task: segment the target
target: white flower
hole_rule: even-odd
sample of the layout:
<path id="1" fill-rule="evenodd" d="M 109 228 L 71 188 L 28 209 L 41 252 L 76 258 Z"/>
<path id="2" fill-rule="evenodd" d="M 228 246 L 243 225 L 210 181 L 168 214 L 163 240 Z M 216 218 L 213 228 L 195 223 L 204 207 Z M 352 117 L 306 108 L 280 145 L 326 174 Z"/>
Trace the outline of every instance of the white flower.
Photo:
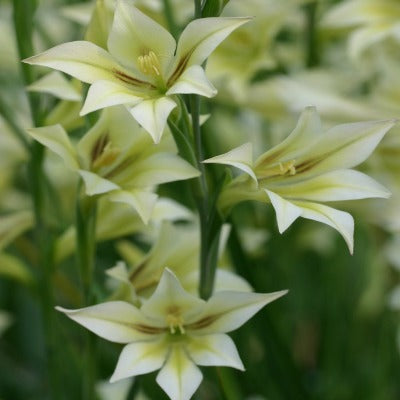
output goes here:
<path id="1" fill-rule="evenodd" d="M 111 378 L 112 382 L 125 378 L 147 373 L 161 369 L 156 378 L 157 382 L 172 400 L 189 400 L 202 381 L 202 373 L 196 365 L 205 366 L 229 366 L 240 370 L 244 369 L 234 343 L 226 333 L 237 329 L 268 303 L 284 295 L 286 291 L 264 294 L 228 291 L 215 293 L 207 302 L 188 293 L 183 289 L 175 275 L 166 268 L 153 295 L 138 308 L 128 303 L 118 301 L 104 303 L 77 310 L 68 310 L 58 307 L 57 309 L 96 334 L 110 341 L 127 344 L 122 351 L 115 370 Z"/>
<path id="2" fill-rule="evenodd" d="M 153 186 L 163 183 L 196 177 L 200 174 L 194 167 L 176 155 L 176 148 L 171 136 L 165 135 L 162 142 L 158 145 L 154 145 L 149 137 L 130 116 L 127 110 L 122 107 L 109 107 L 103 111 L 101 116 L 95 125 L 81 138 L 76 147 L 72 143 L 64 129 L 59 125 L 29 129 L 28 133 L 35 139 L 51 150 L 62 158 L 67 167 L 79 173 L 85 183 L 86 194 L 90 196 L 107 194 L 108 199 L 115 202 L 128 204 L 135 209 L 146 224 L 150 219 L 157 197 L 152 191 Z"/>
<path id="3" fill-rule="evenodd" d="M 216 90 L 208 80 L 201 65 L 215 48 L 235 29 L 247 22 L 250 18 L 206 18 L 193 21 L 186 27 L 177 43 L 171 34 L 160 25 L 134 7 L 130 0 L 118 0 L 113 23 L 107 44 L 109 52 L 89 41 L 79 41 L 64 43 L 24 61 L 28 63 L 46 66 L 65 72 L 91 85 L 81 115 L 113 105 L 125 104 L 133 117 L 150 133 L 155 143 L 159 142 L 169 114 L 177 105 L 171 96 L 176 94 L 191 93 L 211 97 L 216 94 Z"/>
<path id="4" fill-rule="evenodd" d="M 299 217 L 315 220 L 331 226 L 338 230 L 344 238 L 351 252 L 353 251 L 353 238 L 354 222 L 352 216 L 346 212 L 340 211 L 319 203 L 377 197 L 386 198 L 391 195 L 385 188 L 368 176 L 351 168 L 363 162 L 372 152 L 386 133 L 394 124 L 395 120 L 365 122 L 337 125 L 323 134 L 319 117 L 314 107 L 308 107 L 302 114 L 295 129 L 283 142 L 264 153 L 253 163 L 252 143 L 247 143 L 227 153 L 209 159 L 204 162 L 231 165 L 244 171 L 247 175 L 240 175 L 224 188 L 219 199 L 219 207 L 224 212 L 240 201 L 253 200 L 271 202 L 276 212 L 279 231 L 283 232 Z"/>

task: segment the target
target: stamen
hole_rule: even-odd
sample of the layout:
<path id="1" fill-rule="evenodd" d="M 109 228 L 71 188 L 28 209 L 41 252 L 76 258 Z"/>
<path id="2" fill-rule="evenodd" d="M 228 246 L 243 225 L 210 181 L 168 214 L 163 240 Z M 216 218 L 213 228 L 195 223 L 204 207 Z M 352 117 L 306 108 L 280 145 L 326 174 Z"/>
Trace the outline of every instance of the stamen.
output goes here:
<path id="1" fill-rule="evenodd" d="M 280 176 L 289 175 L 293 176 L 297 173 L 295 165 L 296 160 L 290 160 L 292 161 L 280 162 L 276 165 L 262 169 L 258 169 L 257 172 L 258 179 L 263 179 L 270 178 L 276 176 Z"/>
<path id="2" fill-rule="evenodd" d="M 161 65 L 159 60 L 156 54 L 152 51 L 151 50 L 148 54 L 139 56 L 138 59 L 139 68 L 145 75 L 149 75 L 159 77 L 161 76 Z"/>
<path id="3" fill-rule="evenodd" d="M 169 328 L 171 334 L 176 334 L 178 330 L 180 334 L 185 334 L 184 322 L 182 316 L 181 318 L 180 313 L 178 309 L 172 309 L 170 313 L 166 316 L 166 321 Z"/>

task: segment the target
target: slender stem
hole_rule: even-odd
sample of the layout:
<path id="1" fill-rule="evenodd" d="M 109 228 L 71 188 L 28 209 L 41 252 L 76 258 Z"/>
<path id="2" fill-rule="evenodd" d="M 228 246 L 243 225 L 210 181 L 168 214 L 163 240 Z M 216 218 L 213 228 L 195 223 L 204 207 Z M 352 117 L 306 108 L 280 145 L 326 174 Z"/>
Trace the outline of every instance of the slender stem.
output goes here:
<path id="1" fill-rule="evenodd" d="M 314 67 L 319 64 L 317 44 L 316 27 L 316 21 L 317 1 L 313 0 L 304 6 L 305 7 L 306 19 L 307 19 L 305 37 L 306 35 L 306 65 L 309 67 Z"/>
<path id="2" fill-rule="evenodd" d="M 164 8 L 164 12 L 167 22 L 169 30 L 174 37 L 176 38 L 178 33 L 177 25 L 175 21 L 173 10 L 171 3 L 171 0 L 163 0 Z"/>
<path id="3" fill-rule="evenodd" d="M 80 198 L 78 194 L 76 210 L 77 247 L 78 265 L 81 278 L 83 292 L 86 306 L 93 302 L 93 277 L 95 262 L 96 234 L 96 223 L 97 205 L 96 198 L 83 195 Z M 82 396 L 83 400 L 95 400 L 94 386 L 95 380 L 95 351 L 96 339 L 92 333 L 85 331 L 85 352 L 83 372 L 84 372 L 84 379 L 82 389 Z"/>
<path id="4" fill-rule="evenodd" d="M 34 141 L 30 147 L 30 159 L 28 167 L 28 178 L 32 195 L 35 220 L 34 239 L 40 255 L 37 262 L 41 269 L 38 281 L 42 312 L 42 322 L 46 345 L 46 370 L 49 382 L 51 399 L 57 400 L 63 398 L 63 391 L 61 385 L 59 360 L 63 359 L 58 346 L 57 333 L 55 329 L 55 319 L 53 291 L 54 253 L 54 235 L 46 222 L 45 203 L 48 183 L 43 170 L 44 149 L 42 145 Z M 14 26 L 19 57 L 23 59 L 32 56 L 34 52 L 32 39 L 33 35 L 33 19 L 37 4 L 37 0 L 13 0 L 13 12 Z M 28 99 L 33 125 L 40 126 L 41 122 L 39 95 L 34 93 L 28 93 Z M 7 109 L 2 110 L 8 115 L 7 121 L 23 143 L 27 145 L 26 136 Z M 29 65 L 23 64 L 21 68 L 21 74 L 25 85 L 31 84 L 36 78 L 35 72 Z M 7 107 L 3 103 L 1 108 Z"/>
<path id="5" fill-rule="evenodd" d="M 92 291 L 92 285 L 95 256 L 95 246 L 96 242 L 95 238 L 96 222 L 96 198 L 83 195 L 77 199 L 76 216 L 77 242 L 78 267 L 80 274 L 86 305 L 88 305 L 91 299 Z"/>
<path id="6" fill-rule="evenodd" d="M 200 103 L 198 95 L 190 95 L 190 103 L 192 122 L 192 128 L 197 166 L 201 173 L 199 180 L 199 193 L 195 193 L 195 198 L 198 209 L 200 221 L 200 236 L 201 240 L 200 259 L 200 275 L 199 294 L 204 299 L 208 299 L 211 295 L 213 291 L 218 252 L 220 231 L 222 223 L 218 218 L 214 218 L 218 215 L 211 207 L 210 198 L 210 194 L 207 183 L 205 167 L 203 163 L 203 148 L 200 125 Z"/>
<path id="7" fill-rule="evenodd" d="M 200 120 L 200 103 L 198 95 L 190 95 L 190 101 L 191 111 L 193 132 L 194 138 L 194 146 L 197 163 L 198 168 L 201 173 L 200 182 L 203 200 L 205 204 L 206 209 L 208 205 L 208 190 L 206 178 L 205 167 L 202 161 L 204 160 L 203 152 L 203 148 L 201 135 Z"/>
<path id="8" fill-rule="evenodd" d="M 197 19 L 202 17 L 202 1 L 200 0 L 194 0 L 195 11 L 194 15 L 196 20 Z"/>

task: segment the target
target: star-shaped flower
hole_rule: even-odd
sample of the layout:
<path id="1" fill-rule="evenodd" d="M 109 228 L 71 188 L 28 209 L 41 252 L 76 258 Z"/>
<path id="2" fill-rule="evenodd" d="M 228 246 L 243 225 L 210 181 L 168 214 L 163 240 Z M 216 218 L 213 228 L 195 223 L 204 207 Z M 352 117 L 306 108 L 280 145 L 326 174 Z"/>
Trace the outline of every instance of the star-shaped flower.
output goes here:
<path id="1" fill-rule="evenodd" d="M 200 174 L 194 167 L 176 155 L 176 147 L 170 135 L 165 135 L 160 145 L 155 145 L 147 135 L 130 116 L 128 110 L 118 106 L 105 109 L 98 121 L 81 139 L 75 148 L 65 131 L 60 125 L 29 129 L 28 132 L 32 137 L 57 154 L 62 158 L 67 167 L 79 173 L 85 184 L 86 194 L 90 196 L 107 194 L 109 200 L 130 205 L 136 210 L 144 222 L 148 222 L 158 196 L 151 190 L 153 186 L 163 183 L 196 177 Z"/>
<path id="2" fill-rule="evenodd" d="M 119 301 L 104 303 L 77 310 L 68 310 L 56 307 L 69 317 L 101 337 L 114 342 L 127 344 L 122 351 L 116 368 L 111 378 L 111 382 L 128 377 L 147 373 L 161 369 L 156 378 L 157 382 L 172 400 L 189 400 L 202 381 L 202 374 L 196 364 L 202 366 L 227 366 L 243 370 L 243 366 L 234 343 L 226 333 L 235 330 L 248 320 L 265 305 L 287 293 L 283 291 L 267 294 L 229 291 L 219 292 L 212 296 L 207 302 L 186 292 L 172 272 L 166 268 L 153 295 L 138 308 L 128 303 Z"/>
<path id="3" fill-rule="evenodd" d="M 351 252 L 353 251 L 353 238 L 354 222 L 352 216 L 346 212 L 340 211 L 319 203 L 322 202 L 350 200 L 377 197 L 386 198 L 391 195 L 385 188 L 368 176 L 351 168 L 363 162 L 372 152 L 386 133 L 395 124 L 394 120 L 363 122 L 338 125 L 323 133 L 319 117 L 314 107 L 308 107 L 302 114 L 295 129 L 284 141 L 263 154 L 253 163 L 252 144 L 247 143 L 227 153 L 209 159 L 204 162 L 230 165 L 238 168 L 247 173 L 237 177 L 224 188 L 219 199 L 219 208 L 226 213 L 232 206 L 241 201 L 252 200 L 271 202 L 276 212 L 279 231 L 283 232 L 299 217 L 315 220 L 331 226 L 338 230 L 344 238 Z"/>
<path id="4" fill-rule="evenodd" d="M 88 41 L 78 41 L 65 43 L 25 60 L 27 63 L 46 66 L 62 71 L 91 85 L 81 115 L 109 106 L 123 104 L 127 107 L 132 115 L 150 134 L 155 142 L 159 142 L 169 114 L 177 105 L 172 96 L 177 94 L 190 93 L 211 97 L 216 94 L 216 90 L 207 78 L 201 65 L 215 48 L 235 29 L 247 22 L 250 18 L 207 18 L 191 21 L 183 31 L 177 44 L 173 37 L 167 30 L 134 7 L 130 0 L 118 0 L 113 23 L 108 40 L 108 51 Z"/>

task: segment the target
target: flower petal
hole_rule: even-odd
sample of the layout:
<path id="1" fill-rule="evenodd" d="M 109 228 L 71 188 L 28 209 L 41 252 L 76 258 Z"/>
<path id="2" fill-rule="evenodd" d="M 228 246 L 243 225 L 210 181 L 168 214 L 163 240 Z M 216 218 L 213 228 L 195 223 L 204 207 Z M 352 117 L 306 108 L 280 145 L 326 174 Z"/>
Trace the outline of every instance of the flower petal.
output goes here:
<path id="1" fill-rule="evenodd" d="M 177 105 L 172 99 L 165 97 L 160 97 L 162 98 L 147 100 L 143 101 L 137 105 L 130 108 L 130 112 L 140 125 L 148 132 L 149 132 L 155 143 L 159 143 L 166 124 L 167 119 L 170 113 Z"/>
<path id="2" fill-rule="evenodd" d="M 170 153 L 156 153 L 138 162 L 137 162 L 131 178 L 137 187 L 146 187 L 169 182 L 193 178 L 199 176 L 200 172 L 187 162 L 178 156 Z"/>
<path id="3" fill-rule="evenodd" d="M 33 92 L 47 93 L 51 94 L 56 97 L 64 100 L 73 101 L 81 101 L 81 95 L 74 85 L 69 81 L 60 73 L 56 71 L 54 71 L 48 74 L 47 74 L 27 87 L 27 90 Z"/>
<path id="4" fill-rule="evenodd" d="M 82 116 L 99 109 L 122 104 L 133 105 L 142 101 L 142 98 L 135 95 L 133 91 L 129 89 L 125 86 L 116 82 L 101 80 L 92 84 L 89 89 L 87 95 L 85 102 L 80 114 Z"/>
<path id="5" fill-rule="evenodd" d="M 115 370 L 110 380 L 111 383 L 127 377 L 145 374 L 152 372 L 161 368 L 168 355 L 168 350 L 169 350 L 164 338 L 153 341 L 141 341 L 129 344 L 123 348 L 121 353 Z"/>
<path id="6" fill-rule="evenodd" d="M 176 94 L 196 94 L 210 98 L 215 96 L 217 94 L 217 90 L 207 78 L 204 70 L 201 66 L 197 65 L 193 65 L 185 70 L 166 93 L 167 95 Z"/>
<path id="7" fill-rule="evenodd" d="M 75 150 L 71 143 L 69 138 L 63 127 L 60 125 L 53 125 L 44 127 L 27 129 L 27 133 L 40 143 L 48 148 L 55 153 L 61 157 L 67 166 L 69 168 L 74 170 L 79 168 L 78 158 Z"/>
<path id="8" fill-rule="evenodd" d="M 299 217 L 302 215 L 302 210 L 298 207 L 292 203 L 284 199 L 277 194 L 269 190 L 265 190 L 271 201 L 271 203 L 274 208 L 276 213 L 279 232 L 282 233 Z"/>
<path id="9" fill-rule="evenodd" d="M 180 346 L 177 345 L 173 347 L 166 363 L 157 376 L 156 381 L 172 400 L 189 400 L 198 388 L 202 380 L 202 373 L 188 357 Z"/>
<path id="10" fill-rule="evenodd" d="M 244 371 L 244 367 L 236 348 L 235 344 L 229 336 L 225 334 L 214 334 L 210 335 L 201 335 L 197 336 L 191 335 L 189 341 L 186 346 L 186 349 L 191 358 L 197 365 L 206 366 L 225 366 L 235 368 Z"/>
<path id="11" fill-rule="evenodd" d="M 54 47 L 42 53 L 24 60 L 27 64 L 39 65 L 49 67 L 66 73 L 86 83 L 93 83 L 98 80 L 116 80 L 113 71 L 118 67 L 111 55 L 101 48 L 89 42 L 83 41 L 75 41 L 62 44 Z"/>
<path id="12" fill-rule="evenodd" d="M 301 199 L 313 201 L 337 201 L 370 198 L 386 198 L 390 197 L 390 192 L 369 176 L 358 171 L 348 169 L 346 170 L 339 170 L 323 174 L 319 176 L 302 181 L 296 182 L 290 182 L 290 180 L 281 185 L 269 185 L 270 188 L 286 199 Z"/>
<path id="13" fill-rule="evenodd" d="M 133 207 L 137 212 L 142 220 L 146 225 L 149 221 L 158 196 L 154 193 L 145 191 L 135 190 L 120 190 L 110 194 L 109 199 L 114 202 L 124 203 L 129 205 Z"/>
<path id="14" fill-rule="evenodd" d="M 383 121 L 375 121 L 344 124 L 335 126 L 319 137 L 317 141 L 306 150 L 309 155 L 311 166 L 308 167 L 312 174 L 318 174 L 340 168 L 341 169 L 351 168 L 363 162 L 372 152 L 379 143 L 383 137 L 395 124 L 396 120 L 385 120 Z"/>
<path id="15" fill-rule="evenodd" d="M 309 145 L 310 141 L 314 140 L 318 135 L 322 133 L 321 121 L 319 116 L 315 107 L 306 107 L 300 116 L 295 128 L 285 140 L 260 156 L 255 163 L 257 173 L 260 169 L 260 175 L 262 175 L 263 163 L 268 167 L 275 161 L 286 159 L 296 158 L 297 154 Z"/>
<path id="16" fill-rule="evenodd" d="M 323 205 L 317 203 L 296 201 L 294 202 L 297 206 L 302 208 L 303 211 L 301 217 L 321 222 L 330 226 L 337 230 L 343 237 L 347 244 L 351 255 L 353 252 L 353 247 L 354 221 L 352 216 L 348 213 Z"/>
<path id="17" fill-rule="evenodd" d="M 140 71 L 138 64 L 138 58 L 147 54 L 152 50 L 156 55 L 161 63 L 162 72 L 165 72 L 171 61 L 175 52 L 176 44 L 175 39 L 167 30 L 133 6 L 132 0 L 118 0 L 113 23 L 108 41 L 108 48 L 111 54 L 117 58 L 119 62 L 127 68 L 131 68 L 136 65 L 136 70 Z"/>
<path id="18" fill-rule="evenodd" d="M 214 294 L 207 302 L 203 312 L 197 314 L 195 319 L 191 324 L 186 326 L 189 333 L 200 334 L 225 333 L 235 330 L 247 321 L 264 306 L 273 301 L 286 294 L 287 290 L 270 293 L 257 293 L 229 291 L 221 291 Z"/>
<path id="19" fill-rule="evenodd" d="M 117 301 L 113 301 L 75 310 L 70 310 L 60 307 L 56 307 L 57 310 L 63 312 L 70 318 L 99 336 L 110 341 L 120 343 L 128 343 L 139 340 L 147 339 L 156 339 L 158 334 L 163 332 L 156 327 L 153 327 L 137 308 L 127 302 Z"/>
<path id="20" fill-rule="evenodd" d="M 214 18 L 207 18 L 197 19 L 188 24 L 180 36 L 177 47 L 175 65 L 173 69 L 172 76 L 180 65 L 184 64 L 187 69 L 192 65 L 201 65 L 217 46 L 234 30 L 251 20 L 251 18 L 228 18 L 216 17 Z"/>
<path id="21" fill-rule="evenodd" d="M 362 53 L 370 46 L 380 41 L 393 34 L 393 21 L 387 21 L 383 20 L 372 25 L 362 28 L 357 29 L 350 37 L 348 51 L 351 58 L 355 60 L 359 59 Z"/>
<path id="22" fill-rule="evenodd" d="M 186 292 L 173 272 L 166 267 L 156 289 L 150 298 L 145 302 L 141 308 L 142 312 L 149 317 L 156 318 L 161 321 L 166 321 L 166 317 L 171 313 L 173 309 L 176 310 L 185 322 L 198 312 L 200 308 L 204 307 L 205 303 L 203 300 Z"/>
<path id="23" fill-rule="evenodd" d="M 253 160 L 252 143 L 246 143 L 228 152 L 221 155 L 216 156 L 203 161 L 205 163 L 215 163 L 229 165 L 233 166 L 245 172 L 258 184 L 257 178 L 252 168 Z"/>
<path id="24" fill-rule="evenodd" d="M 121 188 L 111 181 L 107 179 L 105 179 L 98 175 L 92 172 L 84 170 L 79 170 L 79 174 L 80 174 L 85 184 L 85 190 L 86 194 L 90 196 L 94 195 L 107 193 L 116 190 Z"/>

